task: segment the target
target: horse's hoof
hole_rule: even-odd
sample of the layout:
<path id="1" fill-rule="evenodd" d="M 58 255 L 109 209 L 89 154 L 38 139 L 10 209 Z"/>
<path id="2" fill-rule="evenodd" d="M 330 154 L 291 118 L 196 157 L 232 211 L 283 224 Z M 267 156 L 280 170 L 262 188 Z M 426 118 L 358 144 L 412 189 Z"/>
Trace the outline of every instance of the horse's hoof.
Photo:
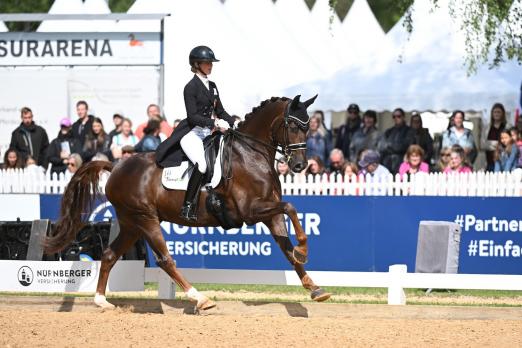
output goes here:
<path id="1" fill-rule="evenodd" d="M 216 307 L 216 303 L 210 299 L 209 299 L 205 297 L 205 298 L 199 301 L 198 302 L 196 306 L 197 309 L 200 310 L 208 310 L 213 308 Z"/>
<path id="2" fill-rule="evenodd" d="M 328 300 L 331 296 L 332 294 L 327 292 L 321 288 L 317 288 L 319 289 L 313 290 L 311 293 L 311 299 L 317 302 L 322 302 Z"/>
<path id="3" fill-rule="evenodd" d="M 294 247 L 292 255 L 294 260 L 298 263 L 301 264 L 305 264 L 308 262 L 307 255 L 302 253 L 296 249 L 298 248 L 296 247 Z"/>
<path id="4" fill-rule="evenodd" d="M 107 301 L 105 296 L 104 295 L 96 294 L 94 300 L 94 302 L 97 306 L 102 308 L 103 309 L 109 309 L 107 310 L 115 309 L 115 306 Z"/>

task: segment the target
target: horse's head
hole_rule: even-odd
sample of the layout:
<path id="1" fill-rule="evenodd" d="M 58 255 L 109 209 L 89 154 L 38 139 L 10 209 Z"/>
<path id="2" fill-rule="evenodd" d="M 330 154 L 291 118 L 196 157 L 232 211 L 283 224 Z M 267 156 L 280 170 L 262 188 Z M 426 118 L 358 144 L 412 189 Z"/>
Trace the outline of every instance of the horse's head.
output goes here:
<path id="1" fill-rule="evenodd" d="M 306 152 L 306 137 L 309 127 L 310 118 L 306 109 L 316 100 L 317 95 L 304 102 L 300 102 L 300 95 L 297 95 L 288 105 L 285 111 L 282 125 L 276 135 L 278 144 L 283 147 L 283 152 L 287 158 L 288 164 L 291 170 L 295 172 L 300 172 L 305 169 L 307 165 Z"/>

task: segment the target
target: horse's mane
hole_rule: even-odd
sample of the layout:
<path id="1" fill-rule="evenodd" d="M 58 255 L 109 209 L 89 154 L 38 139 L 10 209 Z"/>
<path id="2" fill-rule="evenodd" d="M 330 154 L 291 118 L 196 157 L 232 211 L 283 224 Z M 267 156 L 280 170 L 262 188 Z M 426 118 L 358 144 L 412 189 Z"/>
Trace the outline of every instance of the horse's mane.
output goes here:
<path id="1" fill-rule="evenodd" d="M 251 112 L 245 115 L 244 121 L 245 120 L 246 121 L 250 119 L 255 114 L 265 107 L 266 105 L 281 101 L 286 101 L 290 100 L 290 98 L 284 97 L 272 97 L 272 98 L 262 101 L 259 106 L 255 107 L 253 107 Z"/>

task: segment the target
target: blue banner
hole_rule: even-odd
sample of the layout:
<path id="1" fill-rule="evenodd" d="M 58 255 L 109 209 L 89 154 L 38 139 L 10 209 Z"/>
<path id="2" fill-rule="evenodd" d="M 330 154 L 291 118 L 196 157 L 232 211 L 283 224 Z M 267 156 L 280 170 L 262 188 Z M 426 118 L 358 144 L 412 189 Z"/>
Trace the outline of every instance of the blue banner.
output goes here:
<path id="1" fill-rule="evenodd" d="M 286 196 L 285 200 L 291 202 L 296 207 L 300 221 L 308 237 L 309 247 L 309 262 L 306 266 L 308 270 L 327 271 L 387 271 L 390 264 L 407 264 L 410 271 L 415 270 L 415 262 L 419 222 L 423 220 L 454 221 L 462 226 L 459 273 L 494 274 L 522 274 L 521 260 L 522 246 L 522 222 L 519 211 L 522 204 L 522 198 L 434 197 L 362 197 L 320 196 Z M 169 251 L 180 267 L 195 268 L 274 270 L 290 269 L 289 265 L 267 228 L 262 224 L 224 231 L 220 228 L 193 228 L 162 222 L 162 228 Z M 41 217 L 54 220 L 58 217 L 60 195 L 41 195 Z M 99 202 L 88 219 L 97 221 L 115 217 L 110 203 Z M 293 228 L 288 226 L 292 241 L 296 242 Z"/>

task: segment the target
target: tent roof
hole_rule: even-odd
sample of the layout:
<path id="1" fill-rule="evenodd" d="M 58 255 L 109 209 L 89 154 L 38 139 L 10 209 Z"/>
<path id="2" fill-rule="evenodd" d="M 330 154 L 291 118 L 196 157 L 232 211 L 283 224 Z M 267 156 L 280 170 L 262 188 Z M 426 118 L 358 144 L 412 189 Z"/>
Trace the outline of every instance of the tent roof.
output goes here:
<path id="1" fill-rule="evenodd" d="M 483 66 L 473 76 L 467 76 L 463 61 L 464 44 L 462 35 L 456 31 L 456 26 L 449 17 L 447 0 L 439 0 L 439 6 L 433 13 L 429 2 L 416 0 L 413 6 L 414 30 L 408 42 L 402 19 L 388 34 L 388 39 L 382 47 L 383 54 L 369 57 L 364 61 L 341 71 L 332 78 L 299 85 L 288 90 L 287 95 L 299 92 L 311 94 L 320 93 L 314 106 L 330 110 L 344 110 L 349 103 L 356 102 L 364 109 L 388 110 L 399 107 L 409 110 L 443 110 L 468 109 L 480 111 L 489 109 L 494 102 L 501 102 L 508 110 L 512 110 L 516 105 L 522 73 L 522 67 L 514 62 L 507 62 L 498 69 L 492 71 Z M 402 54 L 402 63 L 398 62 L 398 56 Z"/>
<path id="2" fill-rule="evenodd" d="M 172 13 L 172 2 L 167 0 L 136 0 L 128 10 L 128 14 L 139 15 L 147 15 L 145 14 L 153 15 L 159 13 Z M 150 20 L 121 21 L 117 23 L 114 26 L 112 30 L 119 32 L 161 32 L 161 25 L 160 21 L 152 17 Z"/>
<path id="3" fill-rule="evenodd" d="M 301 49 L 305 51 L 314 67 L 320 71 L 322 76 L 329 76 L 342 64 L 334 52 L 333 48 L 329 43 L 324 41 L 321 36 L 315 28 L 315 24 L 312 20 L 310 11 L 303 0 L 279 0 L 275 2 L 275 11 L 281 24 L 286 30 L 289 40 L 293 40 Z"/>
<path id="4" fill-rule="evenodd" d="M 44 20 L 36 30 L 40 32 L 109 32 L 115 23 L 107 18 L 103 20 L 96 20 L 94 16 L 89 20 L 63 20 L 59 21 L 55 20 Z M 55 0 L 49 11 L 49 14 L 60 14 L 65 15 L 76 14 L 81 15 L 87 14 L 106 15 L 111 13 L 106 1 L 102 0 Z"/>
<path id="5" fill-rule="evenodd" d="M 365 59 L 370 55 L 375 53 L 381 46 L 385 38 L 385 33 L 375 17 L 371 9 L 366 0 L 355 0 L 349 10 L 342 23 L 342 27 L 346 41 L 345 46 L 350 47 L 350 53 L 349 64 L 353 64 L 361 60 Z"/>

